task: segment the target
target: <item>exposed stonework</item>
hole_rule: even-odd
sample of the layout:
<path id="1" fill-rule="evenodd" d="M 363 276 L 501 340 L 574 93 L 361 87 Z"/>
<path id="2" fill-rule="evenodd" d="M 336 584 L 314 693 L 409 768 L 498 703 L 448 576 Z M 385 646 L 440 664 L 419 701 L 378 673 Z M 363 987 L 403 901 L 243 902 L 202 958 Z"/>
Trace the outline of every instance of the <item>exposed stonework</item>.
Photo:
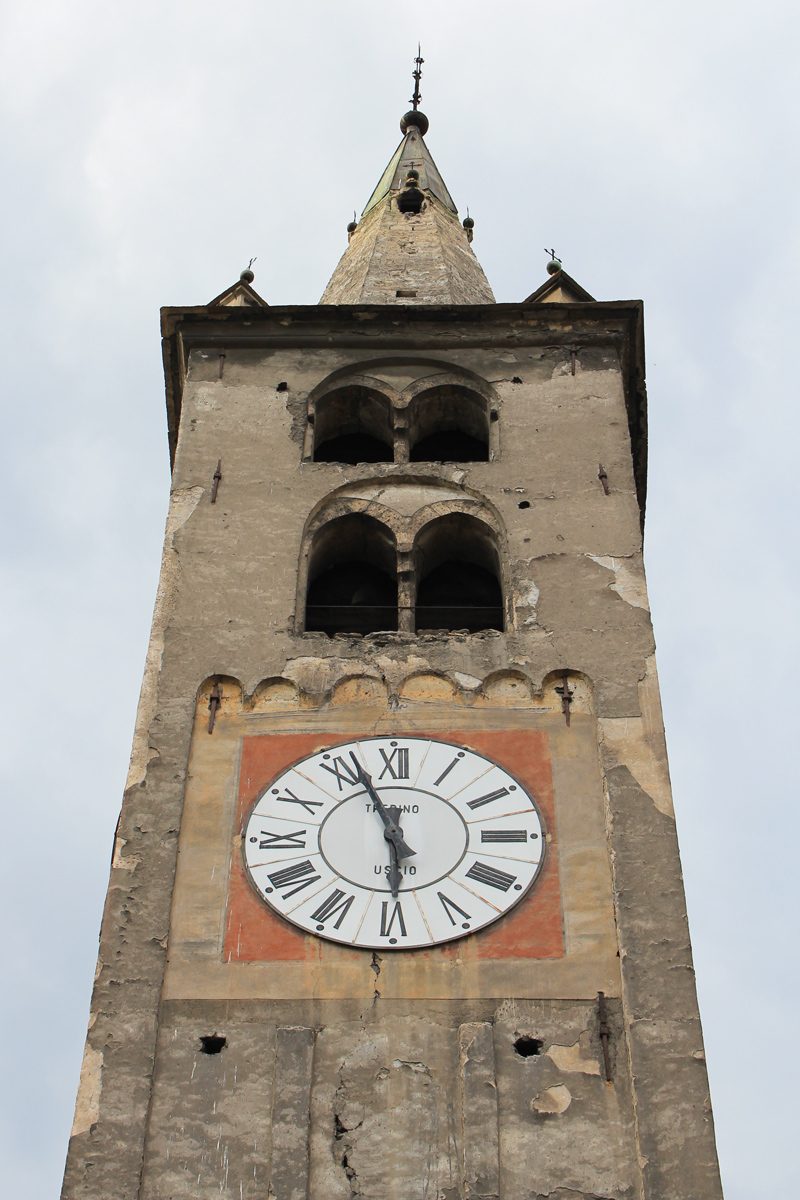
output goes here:
<path id="1" fill-rule="evenodd" d="M 368 213 L 353 235 L 322 296 L 321 304 L 473 304 L 493 302 L 494 296 L 457 216 L 432 196 L 428 196 L 420 213 L 403 213 L 398 209 L 395 195 L 389 195 Z"/>

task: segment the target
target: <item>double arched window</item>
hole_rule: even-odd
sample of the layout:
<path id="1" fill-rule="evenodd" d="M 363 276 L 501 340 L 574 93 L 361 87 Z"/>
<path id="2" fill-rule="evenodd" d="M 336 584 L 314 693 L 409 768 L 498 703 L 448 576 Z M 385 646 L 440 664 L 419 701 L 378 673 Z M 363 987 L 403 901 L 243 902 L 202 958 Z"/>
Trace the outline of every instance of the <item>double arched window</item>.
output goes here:
<path id="1" fill-rule="evenodd" d="M 331 519 L 318 528 L 309 545 L 304 628 L 308 631 L 361 634 L 381 631 L 466 630 L 472 632 L 504 629 L 504 612 L 499 553 L 494 529 L 482 519 L 466 512 L 451 512 L 430 518 L 400 544 L 390 525 L 364 512 L 351 512 Z"/>
<path id="2" fill-rule="evenodd" d="M 486 462 L 490 457 L 491 404 L 488 395 L 477 384 L 455 381 L 445 375 L 446 382 L 433 382 L 441 376 L 418 382 L 404 392 L 398 393 L 380 383 L 352 382 L 326 391 L 312 401 L 309 416 L 312 434 L 308 455 L 315 462 L 355 464 L 385 462 Z"/>

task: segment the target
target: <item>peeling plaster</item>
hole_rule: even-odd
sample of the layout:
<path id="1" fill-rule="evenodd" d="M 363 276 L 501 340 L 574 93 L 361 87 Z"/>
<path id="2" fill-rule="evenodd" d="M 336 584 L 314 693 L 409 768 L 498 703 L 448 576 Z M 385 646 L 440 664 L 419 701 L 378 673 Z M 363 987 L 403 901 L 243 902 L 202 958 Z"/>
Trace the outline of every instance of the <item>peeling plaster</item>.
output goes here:
<path id="1" fill-rule="evenodd" d="M 454 670 L 453 677 L 460 687 L 467 690 L 474 690 L 478 688 L 482 685 L 482 680 L 475 676 Z"/>
<path id="2" fill-rule="evenodd" d="M 615 577 L 609 588 L 614 591 L 627 603 L 635 607 L 649 611 L 649 605 L 644 574 L 639 566 L 634 567 L 627 558 L 618 558 L 589 554 L 585 555 L 598 565 L 612 572 Z"/>
<path id="3" fill-rule="evenodd" d="M 124 856 L 122 852 L 124 847 L 127 843 L 127 839 L 117 835 L 115 839 L 114 850 L 112 860 L 112 868 L 134 871 L 141 861 L 141 855 L 134 855 Z"/>
<path id="4" fill-rule="evenodd" d="M 572 1096 L 568 1088 L 564 1085 L 558 1084 L 547 1089 L 531 1100 L 530 1106 L 533 1111 L 546 1115 L 561 1115 L 568 1109 L 572 1102 Z"/>
<path id="5" fill-rule="evenodd" d="M 674 819 L 670 782 L 666 762 L 657 758 L 646 737 L 644 721 L 640 718 L 601 718 L 598 722 L 606 769 L 621 766 L 627 767 L 641 788 L 649 797 L 658 811 Z"/>
<path id="6" fill-rule="evenodd" d="M 533 582 L 527 581 L 522 584 L 522 587 L 528 589 L 521 593 L 519 603 L 521 605 L 526 605 L 534 608 L 538 603 L 540 592 L 537 586 Z"/>
<path id="7" fill-rule="evenodd" d="M 668 767 L 655 661 L 652 655 L 646 660 L 644 674 L 638 687 L 641 717 L 603 718 L 598 720 L 600 742 L 606 771 L 618 766 L 626 766 L 643 791 L 649 796 L 657 810 L 674 820 L 674 812 Z"/>
<path id="8" fill-rule="evenodd" d="M 88 1132 L 99 1117 L 100 1101 L 102 1081 L 103 1053 L 86 1043 L 80 1075 L 79 1087 L 71 1135 L 74 1136 Z"/>
<path id="9" fill-rule="evenodd" d="M 578 1072 L 590 1075 L 600 1075 L 600 1065 L 598 1060 L 592 1056 L 584 1054 L 588 1043 L 588 1033 L 584 1033 L 576 1042 L 570 1045 L 551 1044 L 546 1053 L 560 1070 L 566 1072 Z"/>

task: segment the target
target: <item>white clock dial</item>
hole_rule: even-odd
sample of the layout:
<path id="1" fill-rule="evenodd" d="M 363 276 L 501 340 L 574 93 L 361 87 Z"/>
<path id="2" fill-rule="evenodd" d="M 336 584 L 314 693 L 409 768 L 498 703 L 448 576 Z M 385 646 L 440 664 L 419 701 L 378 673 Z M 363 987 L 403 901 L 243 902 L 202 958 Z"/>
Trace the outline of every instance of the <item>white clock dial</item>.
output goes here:
<path id="1" fill-rule="evenodd" d="M 420 948 L 463 937 L 487 926 L 510 910 L 524 896 L 541 870 L 545 846 L 543 825 L 533 796 L 503 767 L 470 749 L 442 741 L 397 735 L 347 742 L 306 757 L 273 780 L 254 805 L 244 828 L 244 858 L 251 881 L 261 898 L 280 915 L 309 933 L 353 946 L 382 950 Z"/>

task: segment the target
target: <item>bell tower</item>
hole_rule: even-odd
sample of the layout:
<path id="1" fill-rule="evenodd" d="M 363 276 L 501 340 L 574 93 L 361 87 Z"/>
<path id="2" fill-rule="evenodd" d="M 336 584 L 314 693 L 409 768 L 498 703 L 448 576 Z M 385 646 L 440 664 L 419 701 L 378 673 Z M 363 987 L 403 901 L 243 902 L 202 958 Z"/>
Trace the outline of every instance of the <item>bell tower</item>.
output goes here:
<path id="1" fill-rule="evenodd" d="M 647 466 L 642 302 L 596 300 L 552 258 L 547 280 L 523 301 L 497 304 L 473 249 L 474 220 L 462 220 L 427 146 L 417 58 L 412 109 L 401 119 L 402 136 L 317 306 L 268 305 L 249 270 L 207 305 L 161 310 L 172 482 L 161 573 L 128 779 L 114 850 L 84 1062 L 62 1198 L 77 1200 L 715 1200 L 721 1197 L 641 550 Z"/>

